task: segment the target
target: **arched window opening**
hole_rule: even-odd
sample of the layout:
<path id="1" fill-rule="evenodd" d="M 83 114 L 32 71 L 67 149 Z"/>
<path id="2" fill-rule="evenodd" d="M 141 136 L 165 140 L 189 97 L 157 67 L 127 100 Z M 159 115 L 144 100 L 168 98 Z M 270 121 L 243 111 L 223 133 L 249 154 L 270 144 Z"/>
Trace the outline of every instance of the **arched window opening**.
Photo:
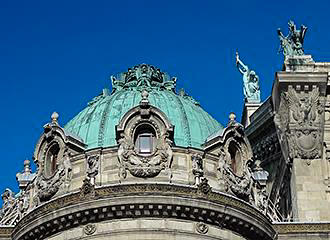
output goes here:
<path id="1" fill-rule="evenodd" d="M 240 173 L 241 167 L 241 156 L 240 152 L 237 147 L 235 143 L 231 142 L 228 149 L 231 159 L 231 167 L 233 171 L 235 174 Z"/>
<path id="2" fill-rule="evenodd" d="M 56 143 L 52 145 L 47 152 L 46 158 L 45 169 L 45 173 L 46 177 L 50 177 L 51 176 L 55 173 L 57 166 L 58 156 L 60 149 L 59 145 Z"/>
<path id="3" fill-rule="evenodd" d="M 138 153 L 143 155 L 143 154 L 147 155 L 152 153 L 154 151 L 155 145 L 155 133 L 154 128 L 149 125 L 145 124 L 138 127 L 135 134 L 135 146 L 137 150 Z"/>

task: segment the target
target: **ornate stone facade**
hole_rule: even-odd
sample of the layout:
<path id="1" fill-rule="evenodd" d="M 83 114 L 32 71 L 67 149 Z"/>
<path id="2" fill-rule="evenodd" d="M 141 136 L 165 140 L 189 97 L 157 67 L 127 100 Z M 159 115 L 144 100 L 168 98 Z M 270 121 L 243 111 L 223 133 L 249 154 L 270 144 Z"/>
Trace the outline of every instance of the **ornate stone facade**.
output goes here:
<path id="1" fill-rule="evenodd" d="M 231 113 L 226 127 L 222 127 L 201 109 L 200 104 L 182 90 L 177 93 L 175 89 L 177 80 L 155 67 L 145 64 L 138 65 L 115 77 L 111 77 L 113 87 L 111 95 L 107 90 L 88 103 L 87 111 L 77 116 L 64 128 L 60 126 L 57 113 L 53 113 L 36 145 L 33 160 L 37 167 L 36 172 L 32 173 L 28 159 L 24 163 L 24 171 L 16 175 L 21 191 L 17 194 L 7 188 L 2 195 L 3 205 L 0 211 L 0 240 L 113 239 L 117 240 L 156 239 L 206 239 L 229 239 L 233 240 L 252 239 L 328 239 L 330 234 L 329 222 L 330 150 L 330 122 L 328 88 L 330 64 L 316 63 L 303 53 L 302 43 L 306 29 L 297 30 L 290 22 L 291 35 L 286 37 L 279 31 L 285 56 L 283 71 L 277 73 L 273 88 L 272 96 L 262 103 L 245 102 L 242 124 L 237 122 L 235 114 Z M 96 127 L 80 132 L 93 119 Z M 165 103 L 162 99 L 167 99 L 171 104 Z"/>
<path id="2" fill-rule="evenodd" d="M 148 92 L 144 90 L 141 94 L 142 98 L 139 106 L 129 111 L 123 118 L 117 127 L 117 133 L 119 146 L 118 153 L 118 158 L 120 167 L 119 174 L 121 178 L 126 178 L 127 174 L 127 169 L 133 177 L 148 178 L 157 176 L 162 170 L 166 171 L 170 179 L 170 167 L 173 153 L 171 148 L 172 144 L 171 136 L 173 135 L 173 127 L 165 115 L 158 109 L 149 105 L 148 96 Z M 146 129 L 151 131 L 153 135 L 151 140 L 152 150 L 148 153 L 139 152 L 137 144 L 140 132 L 145 131 Z"/>

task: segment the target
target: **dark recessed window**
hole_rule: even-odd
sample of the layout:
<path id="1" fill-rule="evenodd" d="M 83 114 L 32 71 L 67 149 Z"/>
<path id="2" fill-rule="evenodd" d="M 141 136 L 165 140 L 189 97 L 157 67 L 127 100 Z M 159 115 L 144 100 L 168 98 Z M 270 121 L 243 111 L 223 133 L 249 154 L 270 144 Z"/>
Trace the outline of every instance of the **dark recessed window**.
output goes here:
<path id="1" fill-rule="evenodd" d="M 58 156 L 60 149 L 59 145 L 56 143 L 52 145 L 47 152 L 45 166 L 45 173 L 46 177 L 50 177 L 51 176 L 55 173 L 57 166 Z"/>
<path id="2" fill-rule="evenodd" d="M 241 155 L 239 150 L 238 149 L 237 145 L 231 142 L 229 145 L 228 151 L 229 151 L 231 158 L 231 162 L 230 164 L 232 169 L 235 174 L 240 174 L 241 172 Z"/>

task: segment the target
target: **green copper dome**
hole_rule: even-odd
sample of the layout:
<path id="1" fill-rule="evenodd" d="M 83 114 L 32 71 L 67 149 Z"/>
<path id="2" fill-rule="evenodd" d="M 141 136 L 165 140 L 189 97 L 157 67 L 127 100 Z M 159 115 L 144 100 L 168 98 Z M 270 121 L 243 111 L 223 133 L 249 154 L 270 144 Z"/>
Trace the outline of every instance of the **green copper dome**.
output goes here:
<path id="1" fill-rule="evenodd" d="M 105 147 L 117 145 L 115 131 L 116 126 L 127 111 L 138 105 L 141 99 L 141 91 L 144 89 L 148 91 L 150 104 L 158 108 L 166 114 L 172 125 L 174 125 L 174 142 L 176 146 L 201 148 L 201 144 L 203 144 L 208 136 L 222 128 L 220 124 L 201 108 L 198 102 L 186 94 L 181 90 L 179 94 L 175 93 L 175 88 L 176 78 L 169 79 L 169 76 L 153 66 L 142 64 L 128 70 L 129 71 L 121 74 L 116 78 L 111 76 L 113 90 L 110 95 L 107 90 L 103 90 L 103 93 L 92 100 L 85 109 L 80 112 L 77 116 L 67 123 L 65 130 L 82 138 L 88 149 L 99 147 Z"/>

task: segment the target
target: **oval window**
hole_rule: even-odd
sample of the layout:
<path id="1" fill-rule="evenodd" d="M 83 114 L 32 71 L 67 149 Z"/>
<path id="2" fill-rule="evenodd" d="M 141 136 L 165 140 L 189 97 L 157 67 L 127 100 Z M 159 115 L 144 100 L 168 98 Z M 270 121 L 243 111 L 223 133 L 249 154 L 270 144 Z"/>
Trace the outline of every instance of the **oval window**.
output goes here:
<path id="1" fill-rule="evenodd" d="M 48 150 L 46 155 L 45 170 L 44 172 L 46 177 L 51 177 L 55 172 L 57 168 L 58 155 L 60 150 L 58 143 L 54 143 Z"/>
<path id="2" fill-rule="evenodd" d="M 232 169 L 235 174 L 239 175 L 241 172 L 241 154 L 236 144 L 232 142 L 229 145 L 228 151 L 229 151 L 231 159 L 231 163 L 230 164 Z"/>

